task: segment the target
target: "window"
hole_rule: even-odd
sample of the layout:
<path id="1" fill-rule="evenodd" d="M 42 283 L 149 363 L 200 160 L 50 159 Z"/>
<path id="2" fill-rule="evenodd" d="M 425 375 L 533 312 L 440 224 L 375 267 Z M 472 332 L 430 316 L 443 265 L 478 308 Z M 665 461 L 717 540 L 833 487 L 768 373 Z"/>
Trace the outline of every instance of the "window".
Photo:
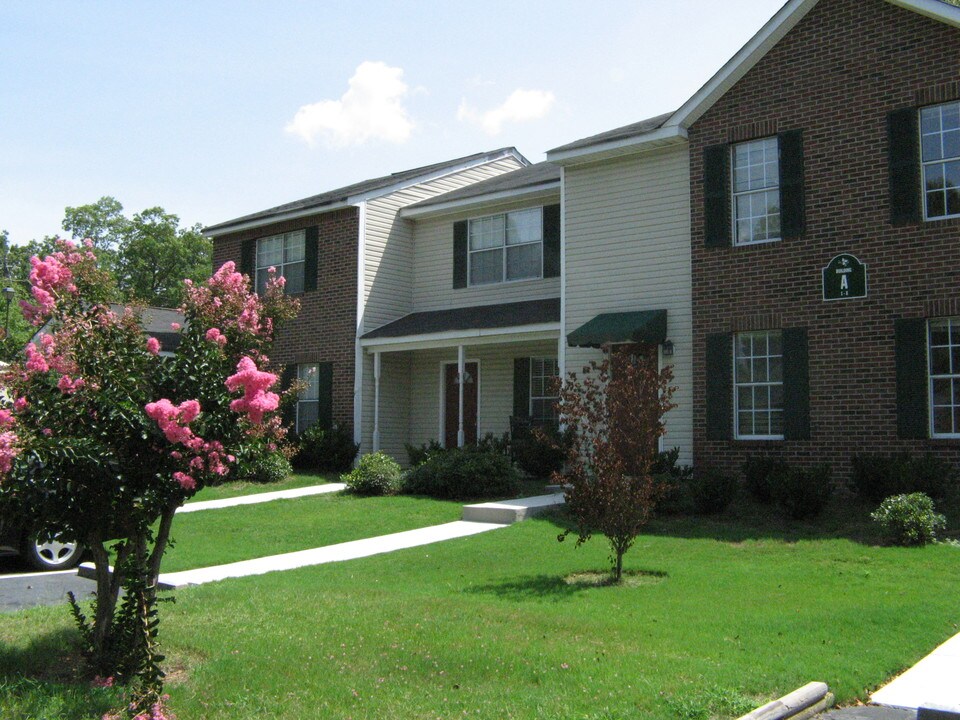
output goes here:
<path id="1" fill-rule="evenodd" d="M 535 426 L 555 424 L 557 420 L 556 403 L 558 399 L 556 383 L 559 376 L 558 362 L 556 358 L 530 358 L 530 413 L 531 423 Z"/>
<path id="2" fill-rule="evenodd" d="M 926 219 L 933 219 L 960 215 L 960 101 L 920 109 L 921 156 L 922 160 L 924 197 L 924 211 Z"/>
<path id="3" fill-rule="evenodd" d="M 296 434 L 301 433 L 315 423 L 319 419 L 320 391 L 319 364 L 301 364 L 297 366 L 297 379 L 306 385 L 299 392 L 297 405 L 296 420 Z"/>
<path id="4" fill-rule="evenodd" d="M 543 263 L 543 221 L 541 207 L 469 220 L 468 237 L 468 273 L 470 286 L 526 279 L 537 279 L 542 277 Z"/>
<path id="5" fill-rule="evenodd" d="M 779 147 L 777 136 L 738 144 L 732 147 L 733 228 L 735 244 L 742 245 L 781 239 Z"/>
<path id="6" fill-rule="evenodd" d="M 740 439 L 782 439 L 784 406 L 783 397 L 783 352 L 780 332 L 752 332 L 736 334 L 734 344 L 734 392 L 736 437 Z"/>
<path id="7" fill-rule="evenodd" d="M 960 437 L 960 318 L 930 320 L 928 333 L 929 361 L 929 389 L 931 401 L 931 432 L 933 437 Z"/>
<path id="8" fill-rule="evenodd" d="M 305 232 L 302 230 L 259 239 L 256 245 L 256 291 L 261 294 L 265 291 L 269 268 L 274 267 L 278 274 L 286 279 L 285 293 L 290 294 L 304 293 L 305 243 Z"/>

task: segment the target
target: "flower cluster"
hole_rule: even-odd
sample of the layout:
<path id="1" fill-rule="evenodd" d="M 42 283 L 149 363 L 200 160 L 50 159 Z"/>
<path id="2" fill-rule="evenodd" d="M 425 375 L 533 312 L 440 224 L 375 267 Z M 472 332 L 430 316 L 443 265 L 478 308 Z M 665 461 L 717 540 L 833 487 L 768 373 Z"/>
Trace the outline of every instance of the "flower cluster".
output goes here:
<path id="1" fill-rule="evenodd" d="M 154 402 L 148 403 L 145 407 L 146 414 L 157 423 L 166 438 L 171 444 L 184 446 L 188 452 L 187 455 L 177 449 L 170 452 L 171 457 L 178 461 L 185 461 L 188 472 L 178 471 L 173 473 L 173 477 L 184 490 L 194 490 L 197 485 L 196 475 L 207 473 L 224 477 L 229 471 L 226 463 L 235 462 L 234 456 L 225 453 L 223 445 L 218 441 L 206 441 L 192 431 L 188 425 L 199 417 L 201 410 L 198 400 L 187 400 L 175 406 L 169 399 L 164 398 Z"/>
<path id="2" fill-rule="evenodd" d="M 230 405 L 230 409 L 236 412 L 246 412 L 251 422 L 259 425 L 263 420 L 264 413 L 275 411 L 279 405 L 279 395 L 268 391 L 278 380 L 277 376 L 271 373 L 259 371 L 254 361 L 249 357 L 243 356 L 237 366 L 237 373 L 227 378 L 225 382 L 228 389 L 232 392 L 242 388 L 244 392 L 244 397 L 233 400 Z"/>
<path id="3" fill-rule="evenodd" d="M 78 290 L 75 280 L 74 268 L 83 263 L 96 262 L 96 258 L 90 249 L 93 241 L 85 241 L 86 251 L 80 252 L 73 242 L 62 240 L 57 240 L 59 250 L 43 259 L 36 256 L 30 257 L 31 269 L 29 276 L 31 286 L 31 294 L 35 303 L 22 300 L 20 304 L 25 318 L 35 326 L 42 325 L 52 314 L 58 298 L 68 294 L 77 296 Z"/>
<path id="4" fill-rule="evenodd" d="M 6 475 L 11 470 L 14 459 L 20 452 L 19 439 L 13 428 L 15 421 L 13 414 L 8 410 L 4 409 L 0 409 L 0 476 Z"/>
<path id="5" fill-rule="evenodd" d="M 153 355 L 158 355 L 161 349 L 161 344 L 157 338 L 151 336 L 147 338 L 145 345 L 148 352 Z"/>
<path id="6" fill-rule="evenodd" d="M 216 344 L 221 348 L 225 346 L 228 341 L 227 336 L 223 334 L 218 328 L 214 327 L 208 330 L 205 334 L 205 339 Z"/>

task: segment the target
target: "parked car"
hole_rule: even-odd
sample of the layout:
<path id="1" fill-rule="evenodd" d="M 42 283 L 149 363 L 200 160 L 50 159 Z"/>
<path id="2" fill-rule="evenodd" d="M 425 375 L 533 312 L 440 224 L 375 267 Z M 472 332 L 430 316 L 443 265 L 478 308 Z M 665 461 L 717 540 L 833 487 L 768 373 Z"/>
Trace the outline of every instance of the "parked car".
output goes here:
<path id="1" fill-rule="evenodd" d="M 83 554 L 83 549 L 78 543 L 61 541 L 54 537 L 44 537 L 28 524 L 27 525 L 0 518 L 0 556 L 9 555 L 19 555 L 35 568 L 42 571 L 68 569 L 77 565 Z"/>

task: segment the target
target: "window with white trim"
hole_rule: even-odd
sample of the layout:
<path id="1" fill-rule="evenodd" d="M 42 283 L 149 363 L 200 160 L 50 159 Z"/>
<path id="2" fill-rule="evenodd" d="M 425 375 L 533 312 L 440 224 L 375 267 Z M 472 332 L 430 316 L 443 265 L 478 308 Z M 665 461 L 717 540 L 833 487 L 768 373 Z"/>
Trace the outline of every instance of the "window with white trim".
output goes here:
<path id="1" fill-rule="evenodd" d="M 928 332 L 929 381 L 931 417 L 931 437 L 960 437 L 960 318 L 943 318 L 929 321 Z"/>
<path id="2" fill-rule="evenodd" d="M 920 108 L 920 135 L 924 196 L 924 215 L 927 220 L 960 215 L 960 101 Z"/>
<path id="3" fill-rule="evenodd" d="M 556 358 L 530 358 L 530 417 L 533 425 L 555 424 L 557 420 L 556 404 L 558 399 L 557 390 L 557 382 L 559 375 L 558 363 Z"/>
<path id="4" fill-rule="evenodd" d="M 779 176 L 779 150 L 777 136 L 732 145 L 731 151 L 733 222 L 734 245 L 744 245 L 781 239 Z"/>
<path id="5" fill-rule="evenodd" d="M 297 378 L 303 384 L 298 396 L 296 419 L 296 433 L 300 434 L 312 425 L 317 422 L 319 415 L 319 367 L 317 363 L 311 364 L 298 364 L 297 369 Z"/>
<path id="6" fill-rule="evenodd" d="M 783 358 L 781 333 L 776 331 L 738 333 L 734 340 L 734 393 L 736 438 L 741 439 L 783 439 Z"/>
<path id="7" fill-rule="evenodd" d="M 523 210 L 471 219 L 468 228 L 468 268 L 469 286 L 529 279 L 540 279 L 543 272 L 543 231 L 542 208 L 532 208 Z"/>
<path id="8" fill-rule="evenodd" d="M 283 276 L 286 281 L 285 290 L 286 294 L 298 294 L 304 292 L 305 256 L 305 230 L 291 232 L 258 239 L 256 246 L 256 291 L 261 294 L 265 291 L 269 268 L 274 267 L 278 276 Z"/>

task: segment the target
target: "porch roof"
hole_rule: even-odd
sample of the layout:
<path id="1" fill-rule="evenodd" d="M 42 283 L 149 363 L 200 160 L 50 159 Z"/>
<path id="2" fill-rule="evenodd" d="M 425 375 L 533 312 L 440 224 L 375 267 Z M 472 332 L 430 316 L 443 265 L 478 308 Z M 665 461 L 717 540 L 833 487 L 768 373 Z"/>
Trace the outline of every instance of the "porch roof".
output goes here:
<path id="1" fill-rule="evenodd" d="M 476 343 L 482 338 L 487 342 L 559 337 L 560 321 L 560 298 L 545 299 L 411 313 L 362 335 L 360 339 L 362 346 L 383 349 L 407 349 L 415 346 L 438 347 L 465 342 Z"/>
<path id="2" fill-rule="evenodd" d="M 609 313 L 600 314 L 567 335 L 568 345 L 576 347 L 600 347 L 604 344 L 626 342 L 643 342 L 659 345 L 666 340 L 667 310 L 656 310 Z"/>

